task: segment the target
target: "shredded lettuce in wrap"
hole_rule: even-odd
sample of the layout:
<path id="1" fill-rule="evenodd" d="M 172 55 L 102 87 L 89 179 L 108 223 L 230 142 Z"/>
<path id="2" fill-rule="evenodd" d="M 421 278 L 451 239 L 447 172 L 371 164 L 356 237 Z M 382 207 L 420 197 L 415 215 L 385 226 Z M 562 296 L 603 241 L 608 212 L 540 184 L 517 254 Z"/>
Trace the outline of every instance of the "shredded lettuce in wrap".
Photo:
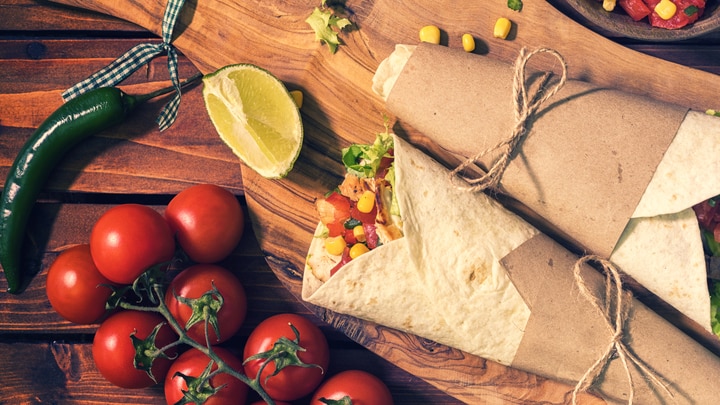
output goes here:
<path id="1" fill-rule="evenodd" d="M 373 144 L 354 144 L 346 148 L 342 148 L 342 161 L 345 166 L 348 173 L 353 174 L 359 177 L 371 178 L 375 176 L 380 165 L 383 157 L 389 157 L 389 152 L 393 147 L 393 139 L 386 125 L 386 132 L 378 133 Z M 391 184 L 393 192 L 392 203 L 390 209 L 391 214 L 397 216 L 401 215 L 395 192 L 395 172 L 393 163 L 384 178 Z"/>
<path id="2" fill-rule="evenodd" d="M 391 136 L 387 131 L 384 133 L 378 133 L 376 138 L 373 144 L 354 144 L 342 150 L 342 160 L 348 172 L 359 177 L 363 177 L 370 178 L 374 177 L 383 157 L 387 156 L 388 151 L 393 148 L 393 141 Z"/>
<path id="3" fill-rule="evenodd" d="M 711 327 L 714 334 L 720 337 L 720 314 L 717 309 L 720 308 L 720 283 L 715 282 L 712 289 L 710 293 L 711 311 Z"/>

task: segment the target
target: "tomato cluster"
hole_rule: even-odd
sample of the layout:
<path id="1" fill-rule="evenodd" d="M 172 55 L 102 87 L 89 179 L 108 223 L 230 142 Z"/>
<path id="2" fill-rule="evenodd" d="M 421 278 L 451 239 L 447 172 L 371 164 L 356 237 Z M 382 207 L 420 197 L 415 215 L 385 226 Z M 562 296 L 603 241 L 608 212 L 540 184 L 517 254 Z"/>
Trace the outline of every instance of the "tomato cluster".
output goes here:
<path id="1" fill-rule="evenodd" d="M 94 224 L 88 244 L 74 246 L 62 252 L 49 268 L 46 288 L 48 299 L 55 310 L 68 321 L 83 324 L 100 323 L 93 341 L 92 352 L 97 370 L 112 384 L 125 388 L 144 388 L 163 381 L 166 403 L 245 404 L 251 387 L 279 404 L 313 396 L 313 403 L 351 399 L 354 404 L 391 404 L 392 399 L 386 386 L 374 376 L 360 371 L 349 380 L 341 373 L 323 382 L 329 363 L 329 345 L 320 328 L 309 320 L 296 314 L 278 314 L 263 321 L 252 330 L 240 355 L 224 344 L 241 329 L 247 313 L 247 300 L 243 285 L 233 273 L 218 263 L 234 250 L 242 236 L 245 218 L 237 199 L 228 191 L 213 185 L 198 185 L 186 189 L 172 199 L 163 213 L 139 204 L 122 204 L 109 209 Z M 170 265 L 178 262 L 178 252 L 187 265 L 168 273 Z"/>

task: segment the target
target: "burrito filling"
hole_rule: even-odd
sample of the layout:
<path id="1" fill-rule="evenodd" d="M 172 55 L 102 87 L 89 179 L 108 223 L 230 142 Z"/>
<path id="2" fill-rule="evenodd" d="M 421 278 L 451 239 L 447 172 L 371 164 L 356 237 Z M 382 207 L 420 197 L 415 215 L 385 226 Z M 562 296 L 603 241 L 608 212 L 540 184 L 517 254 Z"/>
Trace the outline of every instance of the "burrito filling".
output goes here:
<path id="1" fill-rule="evenodd" d="M 403 236 L 402 227 L 397 200 L 394 193 L 394 173 L 393 140 L 389 132 L 378 134 L 374 143 L 369 145 L 352 145 L 342 150 L 342 158 L 346 171 L 344 179 L 338 187 L 317 200 L 315 204 L 321 224 L 315 234 L 315 238 L 323 238 L 324 244 L 318 244 L 317 251 L 309 253 L 307 262 L 309 267 L 318 279 L 325 281 L 344 265 L 360 255 Z"/>

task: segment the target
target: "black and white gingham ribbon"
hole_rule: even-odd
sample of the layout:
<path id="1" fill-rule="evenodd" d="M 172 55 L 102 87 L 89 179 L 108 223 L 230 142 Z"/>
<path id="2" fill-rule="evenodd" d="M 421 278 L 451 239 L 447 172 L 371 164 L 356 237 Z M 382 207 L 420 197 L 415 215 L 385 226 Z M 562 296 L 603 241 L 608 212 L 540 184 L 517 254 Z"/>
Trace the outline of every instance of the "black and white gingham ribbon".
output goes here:
<path id="1" fill-rule="evenodd" d="M 137 45 L 109 65 L 65 91 L 62 95 L 66 101 L 95 88 L 109 86 L 113 86 L 122 81 L 156 56 L 164 52 L 167 52 L 169 73 L 172 84 L 176 91 L 174 96 L 164 107 L 156 121 L 161 131 L 170 127 L 176 118 L 181 96 L 181 88 L 178 76 L 178 69 L 177 52 L 171 44 L 174 26 L 185 0 L 168 0 L 162 23 L 162 43 L 154 44 L 149 43 Z"/>

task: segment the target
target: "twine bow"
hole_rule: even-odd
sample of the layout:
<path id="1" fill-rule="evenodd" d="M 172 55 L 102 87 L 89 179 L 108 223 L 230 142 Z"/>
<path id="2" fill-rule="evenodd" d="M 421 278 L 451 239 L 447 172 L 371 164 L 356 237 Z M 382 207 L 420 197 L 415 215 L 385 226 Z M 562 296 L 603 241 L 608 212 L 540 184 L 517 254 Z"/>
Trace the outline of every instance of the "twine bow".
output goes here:
<path id="1" fill-rule="evenodd" d="M 176 49 L 171 45 L 174 27 L 178 16 L 186 0 L 169 0 L 164 13 L 162 24 L 162 43 L 154 44 L 150 43 L 140 44 L 132 48 L 109 65 L 63 92 L 62 96 L 66 101 L 95 88 L 109 86 L 113 86 L 122 81 L 159 54 L 167 53 L 168 59 L 168 68 L 172 84 L 175 89 L 175 95 L 164 107 L 156 121 L 161 131 L 170 127 L 176 118 L 181 96 L 181 88 L 178 76 L 178 58 Z"/>
<path id="2" fill-rule="evenodd" d="M 458 187 L 472 191 L 480 191 L 497 187 L 505 170 L 510 162 L 513 152 L 527 131 L 527 124 L 542 104 L 558 92 L 564 85 L 567 79 L 567 66 L 561 54 L 554 50 L 547 48 L 540 48 L 528 53 L 526 48 L 522 48 L 515 63 L 515 72 L 513 82 L 513 96 L 515 119 L 515 124 L 509 137 L 471 157 L 459 164 L 450 174 L 452 182 L 459 176 L 470 185 Z M 561 62 L 562 72 L 559 82 L 546 90 L 545 86 L 552 73 L 546 72 L 542 78 L 538 90 L 530 95 L 526 81 L 526 67 L 529 60 L 538 53 L 548 53 L 555 57 Z M 502 152 L 486 173 L 476 178 L 471 178 L 460 173 L 474 164 L 483 156 L 495 150 L 499 150 Z"/>
<path id="3" fill-rule="evenodd" d="M 632 294 L 623 289 L 623 284 L 619 272 L 613 263 L 596 255 L 586 255 L 577 260 L 574 267 L 574 277 L 582 296 L 592 303 L 597 312 L 603 317 L 605 325 L 613 335 L 601 357 L 596 360 L 576 384 L 572 393 L 572 403 L 576 404 L 578 394 L 587 390 L 594 384 L 612 358 L 617 355 L 621 361 L 627 377 L 630 389 L 628 404 L 632 404 L 634 399 L 634 383 L 630 368 L 631 364 L 637 367 L 651 382 L 660 387 L 668 396 L 674 397 L 666 386 L 655 373 L 638 357 L 632 353 L 623 341 L 626 322 L 632 303 Z M 591 261 L 599 263 L 603 268 L 605 275 L 605 296 L 603 302 L 589 290 L 581 273 L 582 265 Z"/>

